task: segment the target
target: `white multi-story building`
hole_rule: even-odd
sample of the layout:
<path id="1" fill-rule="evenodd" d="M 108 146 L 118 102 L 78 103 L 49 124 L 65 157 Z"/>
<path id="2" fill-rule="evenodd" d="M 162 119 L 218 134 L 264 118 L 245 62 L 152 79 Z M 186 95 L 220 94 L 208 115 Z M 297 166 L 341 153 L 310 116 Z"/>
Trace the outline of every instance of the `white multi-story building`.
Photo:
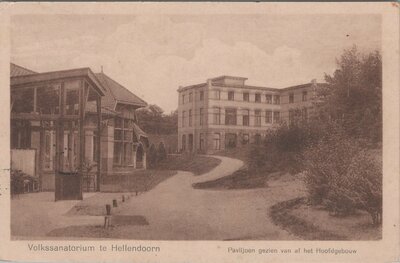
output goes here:
<path id="1" fill-rule="evenodd" d="M 247 78 L 227 76 L 222 76 L 217 78 L 209 79 L 204 83 L 179 88 L 178 125 L 178 146 L 181 151 L 212 153 L 226 148 L 244 145 L 262 138 L 268 131 L 283 121 L 291 122 L 297 117 L 308 118 L 312 110 L 312 98 L 317 85 L 315 81 L 307 84 L 280 89 L 246 85 Z"/>

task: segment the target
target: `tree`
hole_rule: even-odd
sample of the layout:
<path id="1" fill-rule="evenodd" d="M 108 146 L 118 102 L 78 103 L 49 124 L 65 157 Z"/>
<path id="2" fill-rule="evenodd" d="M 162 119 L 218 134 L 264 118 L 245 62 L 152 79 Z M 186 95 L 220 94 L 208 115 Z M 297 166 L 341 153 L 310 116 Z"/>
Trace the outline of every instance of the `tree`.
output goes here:
<path id="1" fill-rule="evenodd" d="M 167 155 L 167 152 L 165 146 L 163 142 L 160 142 L 158 146 L 158 160 L 161 161 L 165 159 L 166 159 Z"/>
<path id="2" fill-rule="evenodd" d="M 154 144 L 151 144 L 149 149 L 148 162 L 150 168 L 155 168 L 157 164 L 158 159 L 158 155 L 157 150 Z"/>
<path id="3" fill-rule="evenodd" d="M 382 141 L 382 63 L 379 51 L 363 54 L 358 51 L 355 45 L 351 49 L 345 50 L 341 57 L 337 61 L 338 68 L 333 75 L 324 75 L 328 85 L 320 90 L 318 95 L 322 102 L 318 105 L 320 116 L 326 118 L 322 121 L 333 120 L 341 124 L 347 133 L 354 138 L 367 140 L 375 143 Z"/>
<path id="4" fill-rule="evenodd" d="M 146 132 L 152 134 L 170 134 L 177 133 L 177 129 L 178 117 L 177 111 L 174 111 L 169 114 L 164 114 L 161 108 L 156 105 L 149 105 L 148 107 L 139 109 L 136 112 L 138 118 L 139 126 Z"/>

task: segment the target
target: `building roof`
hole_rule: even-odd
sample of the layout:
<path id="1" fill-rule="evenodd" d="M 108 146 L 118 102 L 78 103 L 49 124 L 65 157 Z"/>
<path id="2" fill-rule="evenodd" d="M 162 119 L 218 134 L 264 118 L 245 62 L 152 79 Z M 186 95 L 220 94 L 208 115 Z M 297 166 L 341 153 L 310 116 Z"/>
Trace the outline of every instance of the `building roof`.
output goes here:
<path id="1" fill-rule="evenodd" d="M 100 82 L 106 89 L 105 96 L 102 100 L 103 106 L 108 108 L 115 109 L 117 103 L 126 104 L 135 106 L 139 107 L 143 107 L 148 106 L 146 102 L 134 94 L 126 88 L 105 74 L 103 73 L 96 73 L 95 75 Z"/>
<path id="2" fill-rule="evenodd" d="M 325 86 L 329 84 L 325 83 L 319 83 L 315 82 L 311 82 L 309 83 L 303 84 L 287 87 L 279 90 L 282 91 L 293 90 L 297 89 L 306 88 L 314 85 L 319 86 Z"/>
<path id="3" fill-rule="evenodd" d="M 98 93 L 103 96 L 105 89 L 102 85 L 98 80 L 93 72 L 88 68 L 77 68 L 79 69 L 74 69 L 50 72 L 29 74 L 27 75 L 11 76 L 11 87 L 24 86 L 35 83 L 42 83 L 50 81 L 73 78 L 83 77 L 87 79 L 89 83 L 93 86 Z"/>
<path id="4" fill-rule="evenodd" d="M 147 134 L 135 123 L 133 123 L 133 126 L 135 134 L 136 135 L 138 140 L 140 141 L 140 137 L 148 138 Z"/>
<path id="5" fill-rule="evenodd" d="M 34 74 L 38 72 L 35 72 L 26 68 L 20 66 L 13 63 L 10 63 L 10 76 L 13 77 L 25 75 Z"/>
<path id="6" fill-rule="evenodd" d="M 221 75 L 223 76 L 219 76 L 211 79 L 211 80 L 215 81 L 215 80 L 228 79 L 243 80 L 242 81 L 249 79 L 244 77 L 235 76 Z"/>
<path id="7" fill-rule="evenodd" d="M 97 106 L 95 101 L 88 101 L 86 105 L 86 112 L 91 113 L 97 113 Z M 119 113 L 107 107 L 102 105 L 101 108 L 101 113 L 104 115 L 115 116 Z M 103 96 L 102 98 L 104 98 Z"/>

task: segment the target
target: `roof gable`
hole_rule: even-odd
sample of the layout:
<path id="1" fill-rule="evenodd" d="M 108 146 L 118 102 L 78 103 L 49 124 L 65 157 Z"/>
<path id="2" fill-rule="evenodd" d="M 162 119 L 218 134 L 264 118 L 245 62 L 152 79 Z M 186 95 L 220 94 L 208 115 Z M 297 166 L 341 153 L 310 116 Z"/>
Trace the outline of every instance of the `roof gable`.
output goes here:
<path id="1" fill-rule="evenodd" d="M 13 77 L 26 75 L 33 74 L 38 73 L 26 68 L 19 66 L 13 63 L 10 63 L 10 76 Z"/>
<path id="2" fill-rule="evenodd" d="M 126 88 L 120 84 L 103 73 L 96 73 L 96 76 L 98 79 L 107 90 L 107 92 L 105 92 L 105 96 L 102 101 L 104 106 L 114 109 L 117 103 L 126 104 L 135 106 L 139 107 L 143 107 L 147 105 L 145 101 L 141 99 Z"/>

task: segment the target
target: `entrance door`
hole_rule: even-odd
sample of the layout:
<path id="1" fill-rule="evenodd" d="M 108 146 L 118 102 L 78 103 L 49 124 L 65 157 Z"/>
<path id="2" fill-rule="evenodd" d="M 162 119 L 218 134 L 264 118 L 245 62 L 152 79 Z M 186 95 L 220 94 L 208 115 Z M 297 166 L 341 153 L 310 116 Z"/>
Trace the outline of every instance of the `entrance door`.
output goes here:
<path id="1" fill-rule="evenodd" d="M 189 151 L 192 152 L 193 148 L 193 134 L 189 134 L 188 138 L 189 140 L 188 145 L 189 143 L 188 147 L 189 145 Z"/>
<path id="2" fill-rule="evenodd" d="M 56 160 L 55 183 L 55 200 L 73 200 L 82 199 L 82 186 L 81 177 L 79 173 L 79 162 L 78 139 L 77 121 L 65 121 L 58 121 L 56 132 Z"/>
<path id="3" fill-rule="evenodd" d="M 228 148 L 235 148 L 237 143 L 237 135 L 233 133 L 226 133 L 225 138 L 225 147 Z"/>

